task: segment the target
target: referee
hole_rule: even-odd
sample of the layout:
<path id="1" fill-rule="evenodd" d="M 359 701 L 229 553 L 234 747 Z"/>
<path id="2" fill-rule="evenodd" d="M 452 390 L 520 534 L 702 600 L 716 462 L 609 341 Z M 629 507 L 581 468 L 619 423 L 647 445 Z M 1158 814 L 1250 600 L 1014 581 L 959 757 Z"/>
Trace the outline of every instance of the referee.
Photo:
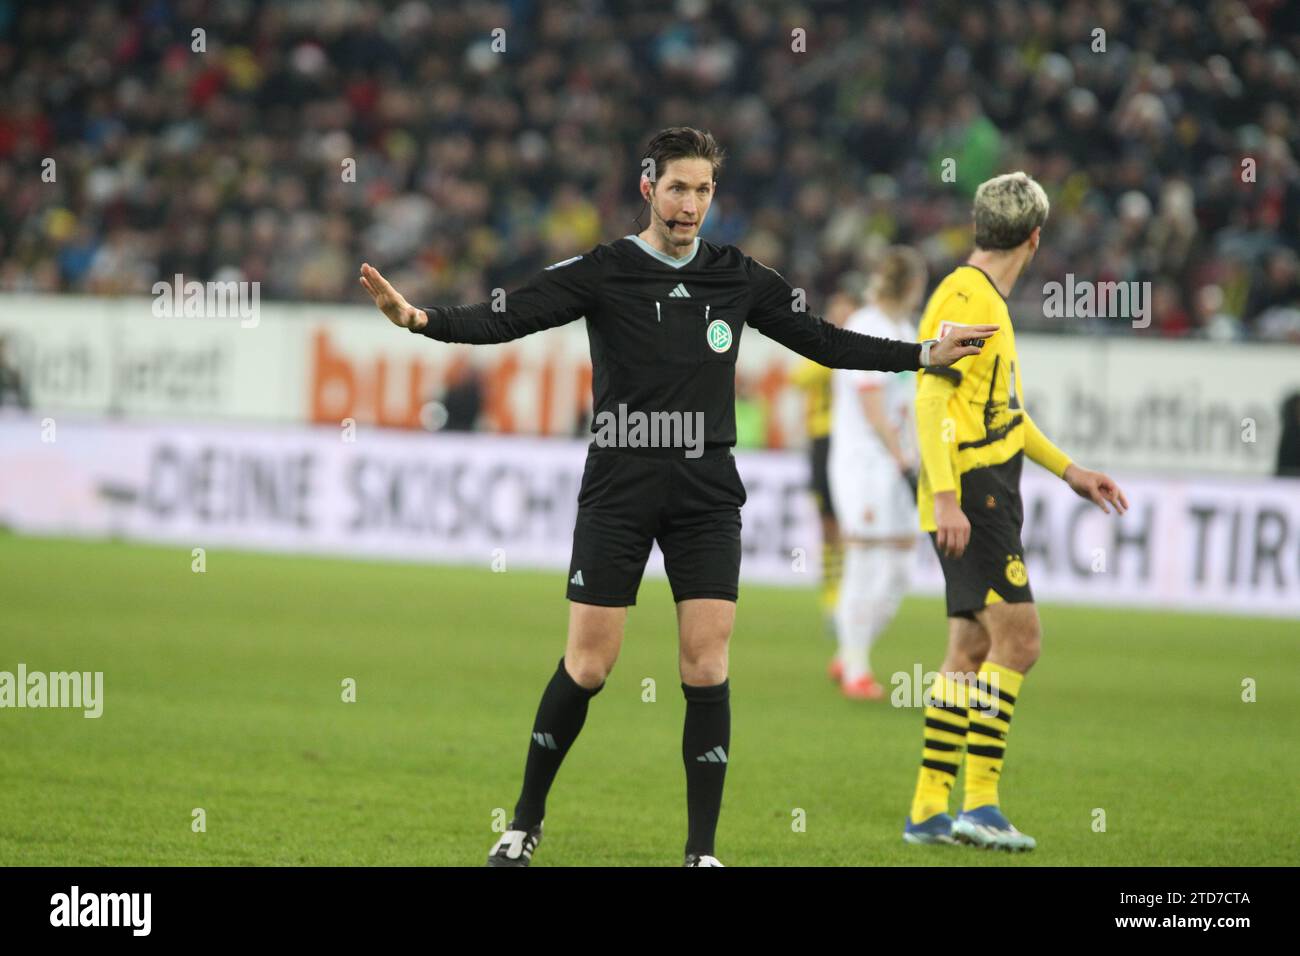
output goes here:
<path id="1" fill-rule="evenodd" d="M 825 367 L 901 371 L 951 363 L 980 349 L 959 339 L 991 336 L 996 326 L 956 330 L 940 341 L 909 343 L 850 333 L 802 310 L 802 299 L 780 275 L 731 246 L 718 246 L 697 237 L 715 193 L 724 155 L 711 134 L 683 126 L 658 132 L 647 147 L 639 189 L 652 217 L 644 230 L 551 265 L 507 297 L 503 311 L 487 304 L 416 309 L 369 264 L 362 264 L 360 282 L 391 322 L 416 334 L 448 343 L 501 343 L 586 317 L 593 373 L 593 432 L 580 489 L 567 592 L 570 610 L 566 651 L 541 698 L 529 744 L 522 790 L 509 829 L 489 852 L 491 866 L 528 866 L 541 838 L 546 797 L 562 761 L 584 725 L 590 699 L 600 691 L 620 652 L 628 606 L 633 606 L 652 543 L 658 541 L 677 609 L 680 673 L 686 705 L 682 750 L 687 788 L 686 866 L 720 866 L 713 849 L 730 746 L 728 644 L 733 628 L 741 551 L 741 508 L 747 498 L 730 449 L 735 443 L 735 364 L 746 324 Z M 681 428 L 665 442 L 636 441 L 637 431 L 596 429 L 596 422 L 633 421 L 637 416 L 655 421 L 698 422 L 700 434 L 688 443 Z"/>

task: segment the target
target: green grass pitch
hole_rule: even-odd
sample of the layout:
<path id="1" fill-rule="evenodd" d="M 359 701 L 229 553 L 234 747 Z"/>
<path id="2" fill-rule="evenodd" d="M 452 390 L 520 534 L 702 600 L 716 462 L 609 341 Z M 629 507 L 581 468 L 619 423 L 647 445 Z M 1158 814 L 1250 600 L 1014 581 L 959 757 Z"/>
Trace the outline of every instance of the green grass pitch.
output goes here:
<path id="1" fill-rule="evenodd" d="M 0 865 L 480 865 L 493 839 L 493 811 L 513 809 L 537 699 L 562 652 L 567 612 L 563 574 L 298 558 L 212 551 L 204 573 L 192 573 L 189 549 L 0 536 L 0 669 L 103 671 L 105 705 L 98 721 L 69 710 L 0 709 Z M 921 712 L 842 700 L 823 675 L 831 646 L 822 635 L 813 591 L 742 587 L 732 654 L 733 743 L 717 851 L 727 865 L 1287 865 L 1297 860 L 1295 742 L 1300 720 L 1300 638 L 1298 622 L 1043 606 L 1045 654 L 1025 684 L 1010 737 L 1001 804 L 1016 824 L 1039 840 L 1037 852 L 1015 857 L 956 847 L 910 848 L 899 839 L 920 755 Z M 686 831 L 680 737 L 684 705 L 677 677 L 673 606 L 665 582 L 647 579 L 629 621 L 622 657 L 557 780 L 536 865 L 679 865 Z M 938 667 L 946 634 L 940 601 L 910 598 L 876 650 L 877 675 Z M 342 702 L 341 681 L 356 680 L 357 702 Z M 1256 680 L 1258 701 L 1242 702 L 1244 678 Z M 193 809 L 206 811 L 206 833 L 191 830 Z M 642 701 L 646 677 L 657 682 L 655 702 Z M 1105 832 L 1093 831 L 1096 809 L 1105 812 Z M 796 808 L 806 815 L 803 833 L 792 827 Z"/>

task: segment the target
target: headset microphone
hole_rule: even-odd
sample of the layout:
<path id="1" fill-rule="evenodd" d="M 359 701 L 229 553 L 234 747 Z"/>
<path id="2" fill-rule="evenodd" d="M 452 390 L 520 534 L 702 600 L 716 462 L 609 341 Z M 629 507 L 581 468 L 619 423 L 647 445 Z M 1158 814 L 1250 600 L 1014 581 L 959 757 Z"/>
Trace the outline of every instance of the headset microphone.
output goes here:
<path id="1" fill-rule="evenodd" d="M 674 229 L 678 224 L 691 225 L 694 223 L 683 222 L 675 219 L 664 219 L 657 211 L 651 203 L 650 206 L 652 215 L 658 217 L 668 228 L 670 230 Z"/>

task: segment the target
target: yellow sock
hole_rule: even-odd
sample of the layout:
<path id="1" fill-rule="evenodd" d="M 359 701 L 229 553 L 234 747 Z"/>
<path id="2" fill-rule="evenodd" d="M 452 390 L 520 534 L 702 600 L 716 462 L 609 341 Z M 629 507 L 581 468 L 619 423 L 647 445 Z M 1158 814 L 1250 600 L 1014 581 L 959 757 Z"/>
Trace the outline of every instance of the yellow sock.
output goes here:
<path id="1" fill-rule="evenodd" d="M 963 809 L 967 811 L 983 806 L 998 804 L 998 783 L 1002 770 L 1009 725 L 1025 674 L 999 664 L 986 661 L 979 670 L 977 686 L 972 690 L 969 706 L 969 735 L 965 761 L 966 771 Z"/>
<path id="2" fill-rule="evenodd" d="M 839 599 L 839 590 L 843 565 L 843 546 L 837 541 L 823 543 L 822 556 L 821 604 L 823 613 L 833 632 L 834 621 Z"/>
<path id="3" fill-rule="evenodd" d="M 942 673 L 930 691 L 936 699 L 934 705 L 925 707 L 925 723 L 923 757 L 910 814 L 912 823 L 919 823 L 949 809 L 949 797 L 956 780 L 968 726 L 966 699 L 968 689 L 948 675 Z"/>

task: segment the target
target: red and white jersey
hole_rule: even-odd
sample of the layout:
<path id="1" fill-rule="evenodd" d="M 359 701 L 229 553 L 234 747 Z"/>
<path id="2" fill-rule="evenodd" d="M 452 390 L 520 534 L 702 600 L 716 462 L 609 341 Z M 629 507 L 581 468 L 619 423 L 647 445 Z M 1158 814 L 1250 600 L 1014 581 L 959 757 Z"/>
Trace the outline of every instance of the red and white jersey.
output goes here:
<path id="1" fill-rule="evenodd" d="M 885 468 L 896 474 L 898 468 L 863 411 L 861 396 L 864 390 L 879 389 L 884 401 L 887 419 L 899 432 L 904 452 L 914 459 L 917 453 L 913 411 L 915 388 L 914 372 L 834 369 L 832 379 L 832 410 L 830 457 L 847 467 L 856 469 Z M 905 341 L 915 341 L 914 328 L 904 319 L 892 319 L 876 306 L 868 305 L 852 313 L 844 327 L 850 331 Z"/>

